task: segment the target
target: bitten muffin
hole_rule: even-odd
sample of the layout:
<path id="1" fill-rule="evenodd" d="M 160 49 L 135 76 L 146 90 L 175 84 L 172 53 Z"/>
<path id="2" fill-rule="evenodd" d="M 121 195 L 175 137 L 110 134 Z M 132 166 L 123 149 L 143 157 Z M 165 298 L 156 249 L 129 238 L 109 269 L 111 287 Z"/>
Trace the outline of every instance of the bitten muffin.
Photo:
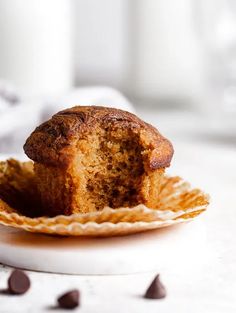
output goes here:
<path id="1" fill-rule="evenodd" d="M 165 138 L 152 126 L 144 122 L 136 116 L 128 112 L 116 109 L 94 106 L 77 106 L 57 113 L 48 121 L 37 127 L 27 140 L 24 146 L 25 153 L 34 161 L 34 168 L 45 214 L 51 216 L 61 214 L 68 215 L 81 212 L 92 212 L 100 210 L 107 206 L 114 208 L 125 207 L 133 207 L 139 204 L 143 204 L 151 208 L 155 208 L 158 198 L 160 182 L 164 173 L 165 168 L 169 166 L 173 155 L 173 148 L 170 142 Z"/>

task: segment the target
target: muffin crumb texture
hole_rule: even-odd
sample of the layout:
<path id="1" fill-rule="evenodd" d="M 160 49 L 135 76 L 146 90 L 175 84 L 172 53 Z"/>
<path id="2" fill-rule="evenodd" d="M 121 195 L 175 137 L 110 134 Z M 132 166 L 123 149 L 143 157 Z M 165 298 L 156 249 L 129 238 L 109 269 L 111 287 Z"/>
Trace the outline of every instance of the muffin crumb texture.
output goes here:
<path id="1" fill-rule="evenodd" d="M 119 110 L 99 107 L 76 107 L 71 109 L 60 112 L 47 122 L 38 127 L 29 138 L 25 145 L 25 152 L 35 161 L 34 166 L 37 179 L 37 183 L 46 215 L 52 215 L 92 212 L 100 210 L 107 206 L 112 208 L 133 207 L 141 203 L 154 209 L 158 197 L 160 183 L 164 173 L 165 167 L 169 166 L 173 152 L 170 142 L 161 135 L 156 129 L 140 120 L 133 114 Z"/>

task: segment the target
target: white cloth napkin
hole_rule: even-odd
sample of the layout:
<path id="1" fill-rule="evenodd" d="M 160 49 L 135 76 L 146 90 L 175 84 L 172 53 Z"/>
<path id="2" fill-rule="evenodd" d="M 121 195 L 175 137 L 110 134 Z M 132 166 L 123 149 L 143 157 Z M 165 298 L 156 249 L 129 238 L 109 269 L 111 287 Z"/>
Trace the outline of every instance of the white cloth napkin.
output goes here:
<path id="1" fill-rule="evenodd" d="M 134 112 L 134 109 L 130 102 L 118 91 L 109 87 L 92 87 L 76 88 L 66 95 L 64 95 L 52 98 L 44 97 L 31 98 L 24 95 L 20 95 L 12 88 L 0 85 L 0 154 L 22 154 L 23 152 L 22 147 L 26 139 L 34 129 L 38 125 L 52 116 L 52 115 L 60 110 L 77 105 L 98 105 L 119 108 L 127 111 Z"/>

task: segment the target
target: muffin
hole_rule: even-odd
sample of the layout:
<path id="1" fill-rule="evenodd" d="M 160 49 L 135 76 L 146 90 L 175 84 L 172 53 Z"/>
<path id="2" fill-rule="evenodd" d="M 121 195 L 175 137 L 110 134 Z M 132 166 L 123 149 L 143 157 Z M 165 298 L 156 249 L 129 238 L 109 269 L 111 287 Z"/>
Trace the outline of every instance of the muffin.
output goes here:
<path id="1" fill-rule="evenodd" d="M 75 213 L 84 213 L 98 211 L 107 206 L 115 209 L 122 207 L 133 207 L 139 204 L 143 204 L 150 208 L 156 207 L 161 181 L 166 167 L 170 165 L 173 153 L 173 148 L 170 142 L 165 138 L 152 126 L 144 122 L 136 116 L 128 112 L 116 109 L 94 106 L 77 106 L 57 113 L 48 121 L 37 127 L 27 140 L 24 146 L 25 154 L 34 161 L 34 169 L 36 176 L 37 184 L 45 214 L 51 216 L 62 214 L 67 215 Z"/>

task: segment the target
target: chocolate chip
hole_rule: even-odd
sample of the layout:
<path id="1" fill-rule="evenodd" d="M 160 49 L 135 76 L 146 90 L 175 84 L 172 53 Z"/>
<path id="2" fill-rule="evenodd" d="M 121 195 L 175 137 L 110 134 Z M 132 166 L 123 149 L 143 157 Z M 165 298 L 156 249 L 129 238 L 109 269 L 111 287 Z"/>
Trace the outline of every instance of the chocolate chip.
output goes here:
<path id="1" fill-rule="evenodd" d="M 73 309 L 79 306 L 79 301 L 80 295 L 78 290 L 73 290 L 66 293 L 57 299 L 58 303 L 61 308 L 69 309 Z"/>
<path id="2" fill-rule="evenodd" d="M 28 276 L 22 271 L 18 270 L 14 270 L 11 274 L 8 280 L 8 289 L 11 294 L 13 294 L 20 295 L 25 293 L 29 290 L 30 286 L 30 280 Z"/>
<path id="3" fill-rule="evenodd" d="M 107 167 L 108 170 L 111 170 L 113 168 L 112 164 L 108 164 Z"/>
<path id="4" fill-rule="evenodd" d="M 160 278 L 159 273 L 152 282 L 148 289 L 147 290 L 144 297 L 150 299 L 161 299 L 166 297 L 166 290 L 164 286 L 161 282 L 159 276 Z"/>

